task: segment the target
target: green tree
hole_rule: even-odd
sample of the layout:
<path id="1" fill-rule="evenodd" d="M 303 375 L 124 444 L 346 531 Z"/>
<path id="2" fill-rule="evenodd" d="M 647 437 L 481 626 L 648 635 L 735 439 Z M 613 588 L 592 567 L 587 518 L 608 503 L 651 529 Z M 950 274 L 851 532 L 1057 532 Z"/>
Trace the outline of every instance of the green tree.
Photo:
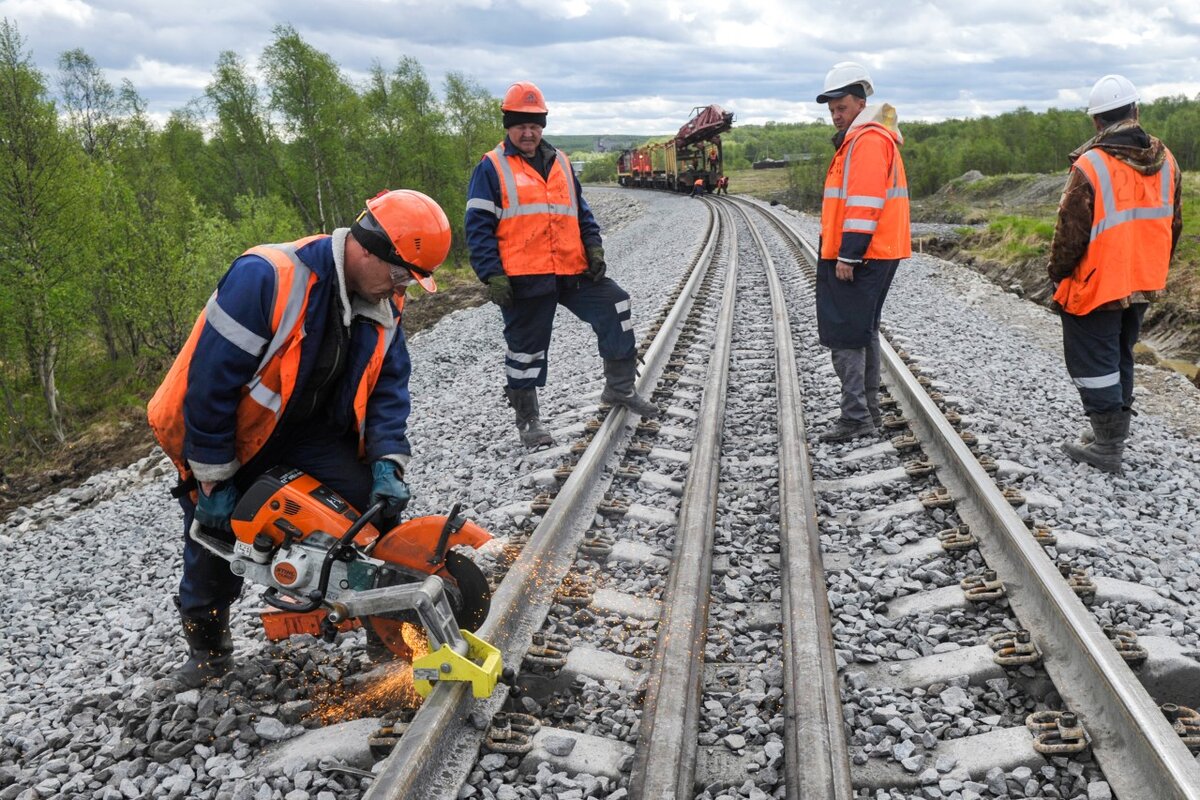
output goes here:
<path id="1" fill-rule="evenodd" d="M 41 392 L 47 424 L 56 441 L 65 441 L 65 422 L 58 391 L 58 371 L 63 351 L 82 318 L 83 296 L 81 283 L 91 256 L 79 222 L 88 214 L 87 178 L 82 153 L 68 135 L 59 129 L 57 106 L 48 96 L 44 77 L 34 66 L 16 26 L 6 18 L 0 21 L 0 244 L 0 281 L 7 299 L 3 324 L 15 332 L 23 346 L 25 360 Z"/>
<path id="2" fill-rule="evenodd" d="M 270 95 L 270 108 L 280 115 L 283 130 L 289 142 L 287 152 L 291 155 L 283 162 L 283 172 L 292 187 L 293 195 L 301 201 L 299 209 L 309 228 L 327 232 L 339 221 L 352 219 L 362 202 L 349 172 L 346 143 L 358 134 L 357 95 L 345 80 L 332 58 L 307 44 L 293 28 L 287 25 L 275 27 L 275 40 L 264 50 L 262 62 Z"/>

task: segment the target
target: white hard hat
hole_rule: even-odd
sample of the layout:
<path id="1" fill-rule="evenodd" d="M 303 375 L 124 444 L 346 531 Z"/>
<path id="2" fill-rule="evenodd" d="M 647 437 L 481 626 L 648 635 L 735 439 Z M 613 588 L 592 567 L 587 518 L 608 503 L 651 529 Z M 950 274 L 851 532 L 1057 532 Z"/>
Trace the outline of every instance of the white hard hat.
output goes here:
<path id="1" fill-rule="evenodd" d="M 1093 116 L 1125 106 L 1139 101 L 1139 95 L 1133 84 L 1126 78 L 1120 75 L 1110 74 L 1099 79 L 1094 85 L 1090 94 L 1087 113 Z"/>
<path id="2" fill-rule="evenodd" d="M 863 87 L 866 97 L 874 93 L 870 76 L 865 67 L 857 62 L 847 61 L 835 64 L 827 74 L 825 80 L 822 93 L 816 98 L 816 102 L 825 103 L 850 93 L 846 88 L 852 85 L 859 84 Z"/>

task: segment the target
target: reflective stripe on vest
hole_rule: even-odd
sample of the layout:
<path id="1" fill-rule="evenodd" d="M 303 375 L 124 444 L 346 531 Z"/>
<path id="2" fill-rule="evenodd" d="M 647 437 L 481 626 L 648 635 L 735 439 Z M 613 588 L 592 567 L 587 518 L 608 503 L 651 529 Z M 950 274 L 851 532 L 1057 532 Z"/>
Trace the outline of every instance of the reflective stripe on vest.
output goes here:
<path id="1" fill-rule="evenodd" d="M 1121 300 L 1137 292 L 1158 291 L 1165 287 L 1172 247 L 1176 164 L 1168 150 L 1162 168 L 1155 175 L 1147 175 L 1098 148 L 1087 151 L 1073 164 L 1093 187 L 1095 199 L 1088 247 L 1072 274 L 1060 282 L 1053 298 L 1068 314 L 1085 315 L 1107 303 Z"/>
<path id="2" fill-rule="evenodd" d="M 220 310 L 215 293 L 198 318 L 184 346 L 148 406 L 149 421 L 162 448 L 175 464 L 185 481 L 192 473 L 183 455 L 186 435 L 183 410 L 191 361 L 200 336 L 207 324 L 216 333 L 244 351 L 261 356 L 253 376 L 244 387 L 236 412 L 235 449 L 238 463 L 245 464 L 260 450 L 272 433 L 293 392 L 299 366 L 303 328 L 310 290 L 317 278 L 298 256 L 298 250 L 322 236 L 312 236 L 290 244 L 266 245 L 252 248 L 243 254 L 258 256 L 274 267 L 276 282 L 271 312 L 272 335 L 269 340 L 251 332 Z M 390 329 L 374 326 L 378 334 L 373 351 L 355 392 L 354 407 L 361 456 L 365 451 L 365 425 L 367 401 L 381 372 L 383 360 L 399 328 L 398 323 Z"/>
<path id="3" fill-rule="evenodd" d="M 1163 167 L 1159 170 L 1160 202 L 1159 206 L 1141 206 L 1118 211 L 1116 193 L 1113 186 L 1112 177 L 1105 163 L 1105 157 L 1100 155 L 1100 151 L 1093 149 L 1084 153 L 1079 159 L 1087 161 L 1092 167 L 1098 180 L 1098 186 L 1094 187 L 1104 212 L 1103 218 L 1091 226 L 1090 239 L 1095 240 L 1100 233 L 1126 222 L 1142 219 L 1160 219 L 1166 217 L 1173 217 L 1173 188 L 1171 163 L 1169 159 L 1164 162 Z"/>
<path id="4" fill-rule="evenodd" d="M 899 150 L 890 134 L 886 134 L 893 147 L 894 156 L 888 169 L 887 180 L 891 183 L 881 196 L 860 194 L 850 195 L 850 188 L 854 150 L 862 134 L 871 128 L 863 128 L 845 143 L 845 154 L 837 153 L 831 163 L 823 193 L 822 222 L 822 250 L 820 257 L 824 259 L 837 259 L 843 233 L 863 233 L 872 235 L 864 259 L 896 259 L 908 257 L 911 253 L 911 241 L 909 232 L 908 189 L 902 161 Z M 841 163 L 841 182 L 830 185 Z M 879 214 L 863 214 L 857 209 L 869 209 Z M 864 169 L 872 169 L 875 165 L 867 165 Z"/>
<path id="5" fill-rule="evenodd" d="M 472 207 L 493 212 L 498 216 L 496 234 L 501 262 L 505 273 L 511 276 L 549 274 L 570 275 L 581 274 L 587 266 L 578 220 L 579 204 L 570 162 L 562 151 L 556 151 L 555 163 L 544 180 L 521 155 L 507 156 L 502 143 L 486 155 L 493 163 L 500 184 L 501 202 L 499 207 L 485 200 L 471 200 Z"/>

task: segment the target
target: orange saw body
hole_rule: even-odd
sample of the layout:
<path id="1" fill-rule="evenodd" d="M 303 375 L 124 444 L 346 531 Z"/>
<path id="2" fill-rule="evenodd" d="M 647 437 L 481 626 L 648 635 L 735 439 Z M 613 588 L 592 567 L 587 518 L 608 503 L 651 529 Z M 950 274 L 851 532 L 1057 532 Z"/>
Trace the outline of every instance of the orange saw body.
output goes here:
<path id="1" fill-rule="evenodd" d="M 458 515 L 457 505 L 448 516 L 426 516 L 410 519 L 382 532 L 372 522 L 378 518 L 379 505 L 361 514 L 335 492 L 300 470 L 277 466 L 263 474 L 240 498 L 232 516 L 233 543 L 195 525 L 190 536 L 211 552 L 228 561 L 233 573 L 264 587 L 263 600 L 273 608 L 262 615 L 268 637 L 281 638 L 302 632 L 329 637 L 364 623 L 395 655 L 410 661 L 413 653 L 401 633 L 403 622 L 424 624 L 432 642 L 453 638 L 460 628 L 475 632 L 487 616 L 491 589 L 473 561 L 451 548 L 462 545 L 478 548 L 493 537 L 481 527 Z M 431 623 L 422 615 L 439 617 Z"/>

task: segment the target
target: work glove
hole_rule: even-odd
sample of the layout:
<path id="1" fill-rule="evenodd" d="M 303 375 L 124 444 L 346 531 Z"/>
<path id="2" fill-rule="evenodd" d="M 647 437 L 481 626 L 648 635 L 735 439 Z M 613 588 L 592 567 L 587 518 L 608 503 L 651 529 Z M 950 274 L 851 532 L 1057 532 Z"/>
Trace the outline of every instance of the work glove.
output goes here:
<path id="1" fill-rule="evenodd" d="M 490 301 L 494 303 L 501 308 L 507 309 L 511 307 L 513 303 L 513 296 L 511 284 L 509 277 L 504 274 L 498 274 L 487 279 L 487 293 Z"/>
<path id="2" fill-rule="evenodd" d="M 381 512 L 385 518 L 395 518 L 405 509 L 411 498 L 411 493 L 396 463 L 389 459 L 379 459 L 372 463 L 373 484 L 369 500 L 370 506 L 381 501 L 385 504 Z"/>
<path id="3" fill-rule="evenodd" d="M 584 276 L 595 282 L 601 280 L 604 276 L 606 272 L 606 265 L 603 247 L 599 246 L 595 246 L 586 248 L 586 256 L 588 265 L 584 272 Z"/>
<path id="4" fill-rule="evenodd" d="M 238 489 L 230 482 L 221 482 L 215 485 L 210 494 L 205 494 L 202 486 L 197 486 L 197 503 L 193 518 L 205 528 L 217 530 L 231 531 L 231 517 L 235 506 L 239 498 Z"/>

